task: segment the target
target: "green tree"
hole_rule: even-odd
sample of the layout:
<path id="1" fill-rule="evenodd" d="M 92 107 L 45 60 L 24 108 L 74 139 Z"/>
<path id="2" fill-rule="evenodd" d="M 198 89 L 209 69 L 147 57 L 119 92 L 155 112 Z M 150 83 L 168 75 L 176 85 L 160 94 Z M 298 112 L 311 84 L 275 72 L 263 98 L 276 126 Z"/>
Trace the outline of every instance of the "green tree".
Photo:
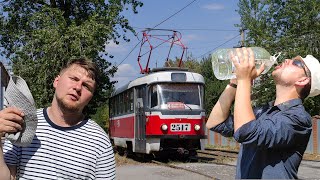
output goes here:
<path id="1" fill-rule="evenodd" d="M 187 57 L 186 60 L 182 60 L 181 63 L 181 68 L 185 68 L 191 71 L 195 72 L 200 73 L 200 62 L 195 59 L 195 58 L 191 55 Z M 180 58 L 176 57 L 175 60 L 169 59 L 164 63 L 163 67 L 178 67 L 180 62 Z"/>
<path id="2" fill-rule="evenodd" d="M 104 104 L 98 108 L 96 112 L 92 117 L 93 120 L 107 132 L 108 132 L 109 128 L 109 107 L 108 103 L 106 103 Z"/>
<path id="3" fill-rule="evenodd" d="M 207 118 L 209 116 L 212 109 L 214 105 L 215 105 L 224 89 L 229 81 L 223 81 L 219 80 L 214 76 L 212 67 L 211 58 L 210 56 L 203 58 L 200 63 L 200 71 L 199 73 L 204 77 L 205 81 L 205 106 Z"/>
<path id="4" fill-rule="evenodd" d="M 182 66 L 189 69 L 190 70 L 194 72 L 202 74 L 201 73 L 201 62 L 200 62 L 195 58 L 191 55 L 190 55 L 186 58 L 188 59 L 184 61 Z"/>
<path id="5" fill-rule="evenodd" d="M 116 70 L 107 59 L 113 56 L 105 51 L 105 46 L 108 42 L 113 41 L 118 44 L 121 38 L 127 41 L 126 33 L 131 31 L 134 32 L 128 21 L 120 12 L 131 9 L 137 14 L 137 7 L 142 6 L 142 3 L 136 0 L 111 0 L 107 1 L 87 0 L 68 0 L 64 1 L 52 0 L 48 1 L 40 0 L 33 1 L 13 0 L 5 0 L 1 2 L 0 11 L 0 36 L 1 54 L 10 59 L 13 63 L 13 69 L 14 73 L 23 77 L 27 82 L 38 106 L 47 106 L 51 101 L 54 91 L 52 84 L 54 77 L 58 74 L 61 67 L 72 57 L 88 57 L 99 65 L 101 82 L 97 88 L 96 94 L 88 106 L 86 111 L 88 116 L 96 113 L 97 108 L 107 103 L 108 98 L 113 84 L 109 78 Z"/>
<path id="6" fill-rule="evenodd" d="M 238 11 L 241 17 L 241 24 L 235 25 L 246 30 L 246 38 L 245 42 L 246 46 L 260 46 L 266 48 L 272 55 L 278 52 L 282 52 L 280 60 L 293 57 L 297 55 L 304 57 L 308 54 L 311 54 L 319 60 L 320 58 L 320 30 L 320 0 L 290 0 L 286 1 L 276 0 L 239 0 L 239 9 Z M 255 103 L 259 104 L 268 100 L 274 99 L 275 91 L 272 79 L 270 73 L 261 77 L 261 85 L 256 87 L 254 92 L 255 92 L 253 97 L 258 97 Z M 320 112 L 320 97 L 306 99 L 304 104 L 312 115 L 319 114 Z"/>

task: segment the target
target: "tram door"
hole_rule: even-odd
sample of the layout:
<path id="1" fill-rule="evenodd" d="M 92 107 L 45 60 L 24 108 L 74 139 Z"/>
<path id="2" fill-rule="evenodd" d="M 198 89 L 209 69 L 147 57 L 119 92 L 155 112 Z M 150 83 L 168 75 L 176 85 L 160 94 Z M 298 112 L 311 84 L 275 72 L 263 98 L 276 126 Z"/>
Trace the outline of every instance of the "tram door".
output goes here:
<path id="1" fill-rule="evenodd" d="M 145 97 L 144 97 L 146 93 L 145 90 L 146 90 L 146 86 L 140 86 L 135 89 L 136 91 L 135 95 L 136 93 L 135 100 L 136 98 L 135 109 L 135 152 L 141 153 L 145 153 L 146 151 L 146 118 L 144 108 L 145 110 Z"/>

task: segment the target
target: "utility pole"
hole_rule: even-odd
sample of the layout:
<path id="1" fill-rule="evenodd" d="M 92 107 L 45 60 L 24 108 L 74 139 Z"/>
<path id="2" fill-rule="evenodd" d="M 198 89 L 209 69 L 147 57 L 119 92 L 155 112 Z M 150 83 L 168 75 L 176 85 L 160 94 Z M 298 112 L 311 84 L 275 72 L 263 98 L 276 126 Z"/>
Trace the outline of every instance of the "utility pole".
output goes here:
<path id="1" fill-rule="evenodd" d="M 242 28 L 240 29 L 241 41 L 241 47 L 245 47 L 245 30 L 247 29 Z"/>
<path id="2" fill-rule="evenodd" d="M 247 29 L 241 28 L 240 31 L 241 38 L 240 43 L 241 44 L 233 47 L 234 48 L 238 48 L 245 47 L 245 30 Z"/>

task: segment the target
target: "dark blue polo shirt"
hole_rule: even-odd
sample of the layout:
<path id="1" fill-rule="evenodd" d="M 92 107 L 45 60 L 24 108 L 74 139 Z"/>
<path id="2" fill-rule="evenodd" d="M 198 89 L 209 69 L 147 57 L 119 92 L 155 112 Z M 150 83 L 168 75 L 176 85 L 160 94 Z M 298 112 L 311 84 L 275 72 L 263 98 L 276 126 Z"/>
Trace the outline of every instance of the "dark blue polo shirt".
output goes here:
<path id="1" fill-rule="evenodd" d="M 312 124 L 311 117 L 305 110 L 300 99 L 294 99 L 275 106 L 274 107 L 272 102 L 265 106 L 254 109 L 256 119 L 245 124 L 234 133 L 233 118 L 231 114 L 226 121 L 211 129 L 212 130 L 228 137 L 233 136 L 237 142 L 241 143 L 241 147 L 239 152 L 237 164 L 236 179 L 243 179 L 247 178 L 254 179 L 298 179 L 297 175 L 298 169 L 310 137 L 312 129 Z"/>

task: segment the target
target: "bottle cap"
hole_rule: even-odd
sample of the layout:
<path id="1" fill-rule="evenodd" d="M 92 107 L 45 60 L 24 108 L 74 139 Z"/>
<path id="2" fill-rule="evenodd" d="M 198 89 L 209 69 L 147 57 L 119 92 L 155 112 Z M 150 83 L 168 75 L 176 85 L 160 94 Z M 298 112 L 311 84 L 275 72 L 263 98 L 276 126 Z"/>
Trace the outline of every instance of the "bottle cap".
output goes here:
<path id="1" fill-rule="evenodd" d="M 270 57 L 270 60 L 274 62 L 274 64 L 278 64 L 277 60 L 279 56 L 280 56 L 282 52 L 279 52 Z"/>

